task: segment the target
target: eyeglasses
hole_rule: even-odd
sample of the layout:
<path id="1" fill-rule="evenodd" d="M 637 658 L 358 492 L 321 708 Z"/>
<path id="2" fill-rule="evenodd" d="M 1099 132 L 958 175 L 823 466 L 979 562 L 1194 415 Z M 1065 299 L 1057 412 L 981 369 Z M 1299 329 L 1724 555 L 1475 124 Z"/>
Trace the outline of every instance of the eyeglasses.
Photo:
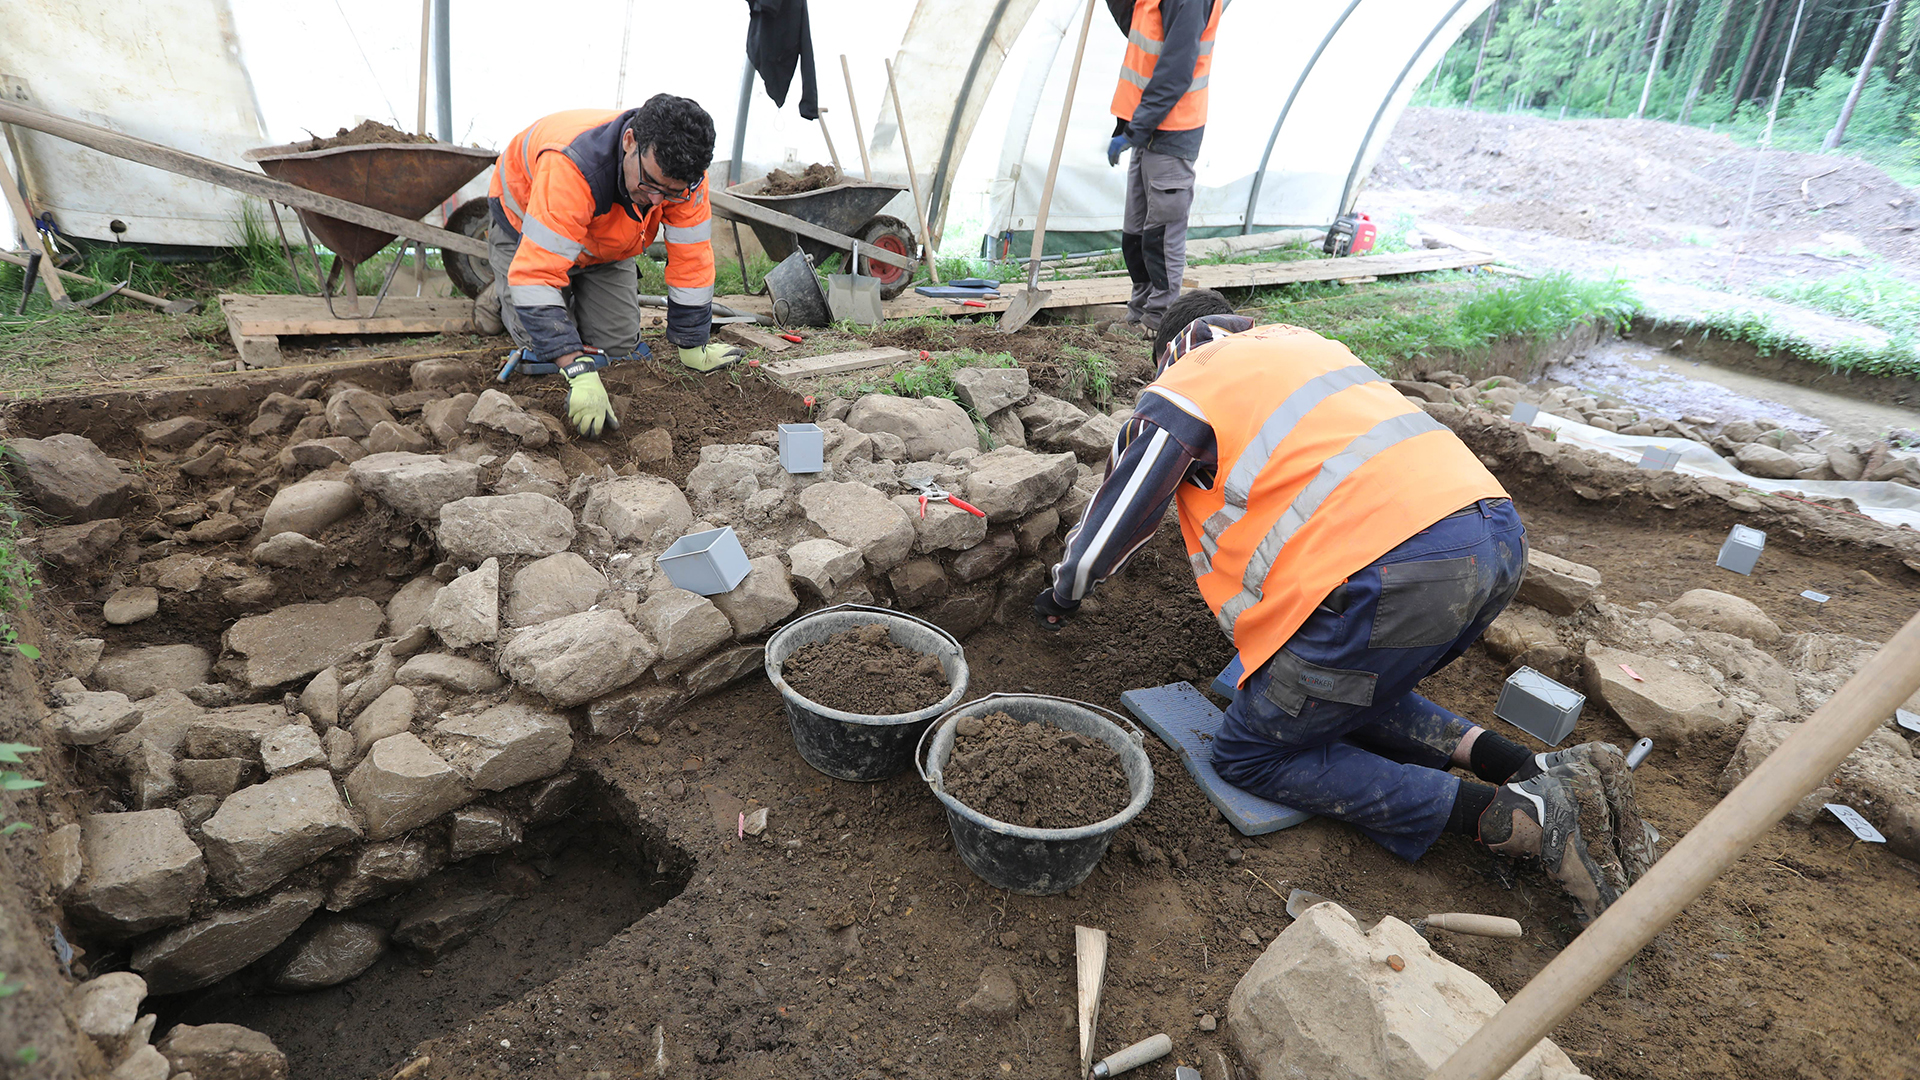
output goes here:
<path id="1" fill-rule="evenodd" d="M 645 164 L 638 160 L 638 151 L 634 150 L 637 170 L 642 179 L 635 185 L 635 190 L 648 192 L 659 196 L 666 202 L 676 204 L 686 203 L 694 198 L 704 183 L 704 177 L 681 189 L 673 190 L 647 179 Z"/>

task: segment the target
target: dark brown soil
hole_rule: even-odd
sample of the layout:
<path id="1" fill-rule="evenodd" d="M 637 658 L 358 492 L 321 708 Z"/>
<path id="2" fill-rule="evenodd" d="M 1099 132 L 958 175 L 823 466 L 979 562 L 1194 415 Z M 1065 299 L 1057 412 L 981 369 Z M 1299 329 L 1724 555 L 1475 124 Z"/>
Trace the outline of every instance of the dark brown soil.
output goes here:
<path id="1" fill-rule="evenodd" d="M 1074 828 L 1101 822 L 1125 809 L 1132 799 L 1130 785 L 1115 753 L 1099 741 L 1038 722 L 1023 722 L 1000 710 L 982 717 L 964 717 L 958 720 L 954 751 L 943 772 L 946 792 L 967 806 L 1005 823 L 1034 828 Z"/>
<path id="2" fill-rule="evenodd" d="M 782 667 L 782 678 L 802 697 L 829 708 L 858 715 L 880 716 L 912 713 L 939 703 L 950 691 L 950 685 L 937 658 L 892 642 L 884 625 L 872 624 L 849 629 L 795 650 Z"/>
<path id="3" fill-rule="evenodd" d="M 311 139 L 297 144 L 299 151 L 310 151 L 348 146 L 394 144 L 430 143 L 438 141 L 434 136 L 406 132 L 375 120 L 367 119 L 352 128 L 339 128 L 335 136 L 323 138 L 316 135 Z"/>
<path id="4" fill-rule="evenodd" d="M 766 183 L 759 193 L 765 195 L 792 195 L 825 188 L 839 182 L 839 171 L 829 164 L 812 163 L 797 175 L 777 168 L 768 174 Z"/>

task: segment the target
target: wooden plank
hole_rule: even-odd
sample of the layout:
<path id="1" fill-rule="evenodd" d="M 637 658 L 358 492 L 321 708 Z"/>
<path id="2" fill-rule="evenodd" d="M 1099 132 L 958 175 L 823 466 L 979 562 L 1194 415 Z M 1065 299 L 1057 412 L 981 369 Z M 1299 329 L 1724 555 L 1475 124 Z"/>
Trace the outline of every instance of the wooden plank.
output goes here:
<path id="1" fill-rule="evenodd" d="M 305 296 L 221 294 L 219 299 L 233 335 L 254 337 L 300 335 L 466 333 L 476 332 L 472 318 L 473 302 L 463 297 L 453 298 L 388 297 L 382 304 L 377 318 L 335 318 L 329 311 L 323 298 Z M 363 299 L 363 311 L 372 311 L 371 301 Z M 343 309 L 343 299 L 335 298 L 336 309 Z"/>
<path id="2" fill-rule="evenodd" d="M 71 303 L 61 282 L 59 273 L 29 210 L 22 195 L 4 161 L 0 161 L 0 188 L 4 188 L 5 197 L 16 227 L 29 250 L 40 255 L 43 269 L 41 276 L 54 308 L 67 308 Z"/>
<path id="3" fill-rule="evenodd" d="M 750 347 L 756 347 L 775 352 L 783 351 L 793 347 L 793 343 L 772 334 L 754 329 L 744 324 L 723 324 L 718 331 L 718 336 L 734 343 Z"/>
<path id="4" fill-rule="evenodd" d="M 0 98 L 0 122 L 16 124 L 89 147 L 100 152 L 320 214 L 482 258 L 489 254 L 485 243 L 465 235 L 325 195 L 217 161 L 12 102 Z"/>
<path id="5" fill-rule="evenodd" d="M 1076 925 L 1075 930 L 1077 981 L 1077 1007 L 1080 1054 L 1079 1077 L 1090 1074 L 1096 1042 L 1098 1017 L 1108 959 L 1108 936 L 1105 930 Z"/>
<path id="6" fill-rule="evenodd" d="M 912 354 L 899 348 L 875 348 L 870 349 L 777 361 L 763 365 L 763 370 L 776 382 L 785 385 L 803 378 L 832 374 L 881 366 L 910 358 Z"/>
<path id="7" fill-rule="evenodd" d="M 756 222 L 778 228 L 843 249 L 850 249 L 853 238 L 786 214 L 763 207 L 721 190 L 714 190 L 709 193 L 709 201 L 713 212 L 721 216 L 747 222 Z M 862 253 L 870 259 L 912 271 L 918 268 L 915 261 L 869 245 Z"/>

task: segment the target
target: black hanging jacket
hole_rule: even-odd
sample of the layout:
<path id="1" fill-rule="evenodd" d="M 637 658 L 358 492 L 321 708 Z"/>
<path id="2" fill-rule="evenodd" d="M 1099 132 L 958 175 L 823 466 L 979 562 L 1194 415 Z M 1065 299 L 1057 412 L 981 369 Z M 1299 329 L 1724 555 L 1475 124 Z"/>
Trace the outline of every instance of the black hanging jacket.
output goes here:
<path id="1" fill-rule="evenodd" d="M 798 110 L 802 119 L 813 120 L 818 118 L 817 84 L 806 0 L 748 0 L 751 14 L 746 46 L 747 55 L 775 104 L 783 106 L 797 61 L 802 83 Z"/>

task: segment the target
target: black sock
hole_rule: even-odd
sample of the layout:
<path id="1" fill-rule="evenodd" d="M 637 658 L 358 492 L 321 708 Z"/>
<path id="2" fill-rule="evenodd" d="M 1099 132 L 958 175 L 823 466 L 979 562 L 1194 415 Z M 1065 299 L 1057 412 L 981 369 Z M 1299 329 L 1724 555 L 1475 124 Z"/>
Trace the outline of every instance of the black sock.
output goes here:
<path id="1" fill-rule="evenodd" d="M 1483 729 L 1469 751 L 1469 768 L 1479 779 L 1497 784 L 1508 782 L 1526 763 L 1532 755 L 1525 747 L 1510 740 Z"/>
<path id="2" fill-rule="evenodd" d="M 1479 834 L 1479 820 L 1483 812 L 1491 805 L 1497 789 L 1490 786 L 1461 781 L 1444 831 L 1477 838 Z"/>

